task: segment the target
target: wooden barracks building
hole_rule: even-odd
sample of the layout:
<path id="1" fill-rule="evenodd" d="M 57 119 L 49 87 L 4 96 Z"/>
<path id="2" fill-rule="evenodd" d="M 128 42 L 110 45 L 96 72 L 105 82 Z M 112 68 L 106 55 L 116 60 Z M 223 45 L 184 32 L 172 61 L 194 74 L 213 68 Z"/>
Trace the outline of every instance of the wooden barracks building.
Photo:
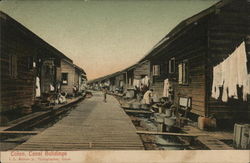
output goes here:
<path id="1" fill-rule="evenodd" d="M 79 80 L 86 80 L 86 74 L 83 69 L 73 64 L 72 60 L 47 43 L 25 27 L 3 12 L 0 12 L 1 36 L 1 66 L 0 73 L 1 77 L 0 84 L 0 97 L 1 101 L 0 106 L 0 110 L 1 116 L 13 110 L 18 110 L 18 108 L 26 107 L 30 107 L 34 104 L 36 97 L 40 97 L 51 92 L 58 91 L 59 87 L 64 79 L 64 73 L 68 73 L 68 77 L 70 80 L 76 78 L 73 82 L 69 81 L 66 85 L 71 87 L 70 94 L 74 84 L 75 85 L 81 88 Z M 68 63 L 72 69 L 72 71 L 63 68 L 64 62 Z"/>
<path id="2" fill-rule="evenodd" d="M 172 90 L 168 95 L 173 101 L 173 103 L 181 108 L 182 103 L 186 101 L 191 113 L 198 116 L 210 117 L 214 117 L 218 120 L 234 120 L 238 121 L 243 120 L 249 120 L 250 114 L 250 21 L 250 1 L 246 0 L 222 0 L 209 8 L 181 22 L 171 31 L 157 44 L 153 48 L 151 51 L 136 64 L 131 67 L 117 73 L 128 73 L 130 77 L 124 78 L 124 83 L 128 84 L 135 79 L 141 79 L 148 74 L 150 81 L 150 86 L 159 97 L 163 97 L 164 87 L 164 83 L 168 83 Z M 139 69 L 143 63 L 149 66 L 149 68 Z M 102 78 L 100 80 L 108 79 L 109 76 Z M 98 80 L 91 83 L 90 84 L 98 82 Z M 141 75 L 137 75 L 139 71 Z"/>

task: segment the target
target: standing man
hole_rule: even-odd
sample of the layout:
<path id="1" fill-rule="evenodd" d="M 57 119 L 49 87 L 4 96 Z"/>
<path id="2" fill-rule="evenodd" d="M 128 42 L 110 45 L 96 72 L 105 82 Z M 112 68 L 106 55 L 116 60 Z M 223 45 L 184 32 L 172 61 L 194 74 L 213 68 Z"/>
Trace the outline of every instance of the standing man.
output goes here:
<path id="1" fill-rule="evenodd" d="M 103 88 L 104 100 L 105 104 L 107 102 L 106 97 L 107 99 L 107 91 L 108 93 L 107 87 L 105 87 Z"/>

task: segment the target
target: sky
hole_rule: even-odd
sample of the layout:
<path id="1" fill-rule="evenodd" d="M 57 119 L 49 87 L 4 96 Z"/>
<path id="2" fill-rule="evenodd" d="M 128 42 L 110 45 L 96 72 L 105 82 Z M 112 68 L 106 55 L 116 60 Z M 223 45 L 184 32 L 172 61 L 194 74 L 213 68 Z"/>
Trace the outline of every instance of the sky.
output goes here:
<path id="1" fill-rule="evenodd" d="M 0 3 L 0 9 L 7 14 L 19 22 L 60 51 L 73 60 L 75 64 L 81 67 L 86 71 L 88 79 L 92 79 L 106 75 L 123 69 L 135 63 L 148 53 L 152 48 L 156 44 L 172 29 L 183 20 L 209 7 L 219 0 L 101 0 L 38 0 L 34 1 L 30 0 L 2 0 Z"/>

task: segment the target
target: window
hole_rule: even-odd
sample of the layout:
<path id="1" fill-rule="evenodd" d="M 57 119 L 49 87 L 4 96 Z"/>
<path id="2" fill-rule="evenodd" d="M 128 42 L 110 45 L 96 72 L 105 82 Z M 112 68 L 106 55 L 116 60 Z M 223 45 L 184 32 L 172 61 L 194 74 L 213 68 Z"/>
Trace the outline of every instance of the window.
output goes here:
<path id="1" fill-rule="evenodd" d="M 31 56 L 29 57 L 28 58 L 28 70 L 31 70 L 36 67 L 36 62 L 35 62 L 33 57 Z"/>
<path id="2" fill-rule="evenodd" d="M 175 58 L 171 58 L 169 61 L 169 73 L 174 73 L 175 71 Z"/>
<path id="3" fill-rule="evenodd" d="M 160 74 L 160 65 L 153 65 L 153 72 L 152 70 L 153 76 L 159 76 Z"/>
<path id="4" fill-rule="evenodd" d="M 17 56 L 15 55 L 10 55 L 9 60 L 9 73 L 11 78 L 17 78 Z"/>
<path id="5" fill-rule="evenodd" d="M 63 85 L 67 85 L 68 83 L 68 73 L 62 73 L 62 83 Z"/>
<path id="6" fill-rule="evenodd" d="M 188 62 L 189 61 L 186 60 L 182 61 L 178 66 L 178 70 L 179 78 L 178 82 L 179 80 L 179 84 L 188 84 L 189 75 L 188 72 Z"/>

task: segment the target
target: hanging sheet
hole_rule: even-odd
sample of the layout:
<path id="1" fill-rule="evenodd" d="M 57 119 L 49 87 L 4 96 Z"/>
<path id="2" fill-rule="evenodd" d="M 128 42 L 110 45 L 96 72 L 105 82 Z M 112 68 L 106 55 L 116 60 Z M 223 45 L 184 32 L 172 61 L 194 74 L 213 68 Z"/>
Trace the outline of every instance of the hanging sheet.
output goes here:
<path id="1" fill-rule="evenodd" d="M 220 94 L 219 90 L 219 86 L 223 88 L 222 95 L 222 100 L 223 102 L 227 102 L 229 98 L 233 98 L 238 99 L 237 88 L 237 84 L 239 87 L 243 87 L 243 100 L 246 101 L 247 99 L 247 95 L 250 94 L 250 78 L 248 73 L 247 72 L 247 61 L 245 43 L 243 42 L 230 56 L 218 65 L 213 68 L 213 77 L 212 96 L 213 98 L 218 99 Z"/>
<path id="2" fill-rule="evenodd" d="M 169 95 L 169 90 L 170 84 L 168 79 L 165 79 L 164 82 L 163 97 L 168 97 Z"/>
<path id="3" fill-rule="evenodd" d="M 41 95 L 40 82 L 40 78 L 38 77 L 36 77 L 36 97 L 40 97 Z"/>

